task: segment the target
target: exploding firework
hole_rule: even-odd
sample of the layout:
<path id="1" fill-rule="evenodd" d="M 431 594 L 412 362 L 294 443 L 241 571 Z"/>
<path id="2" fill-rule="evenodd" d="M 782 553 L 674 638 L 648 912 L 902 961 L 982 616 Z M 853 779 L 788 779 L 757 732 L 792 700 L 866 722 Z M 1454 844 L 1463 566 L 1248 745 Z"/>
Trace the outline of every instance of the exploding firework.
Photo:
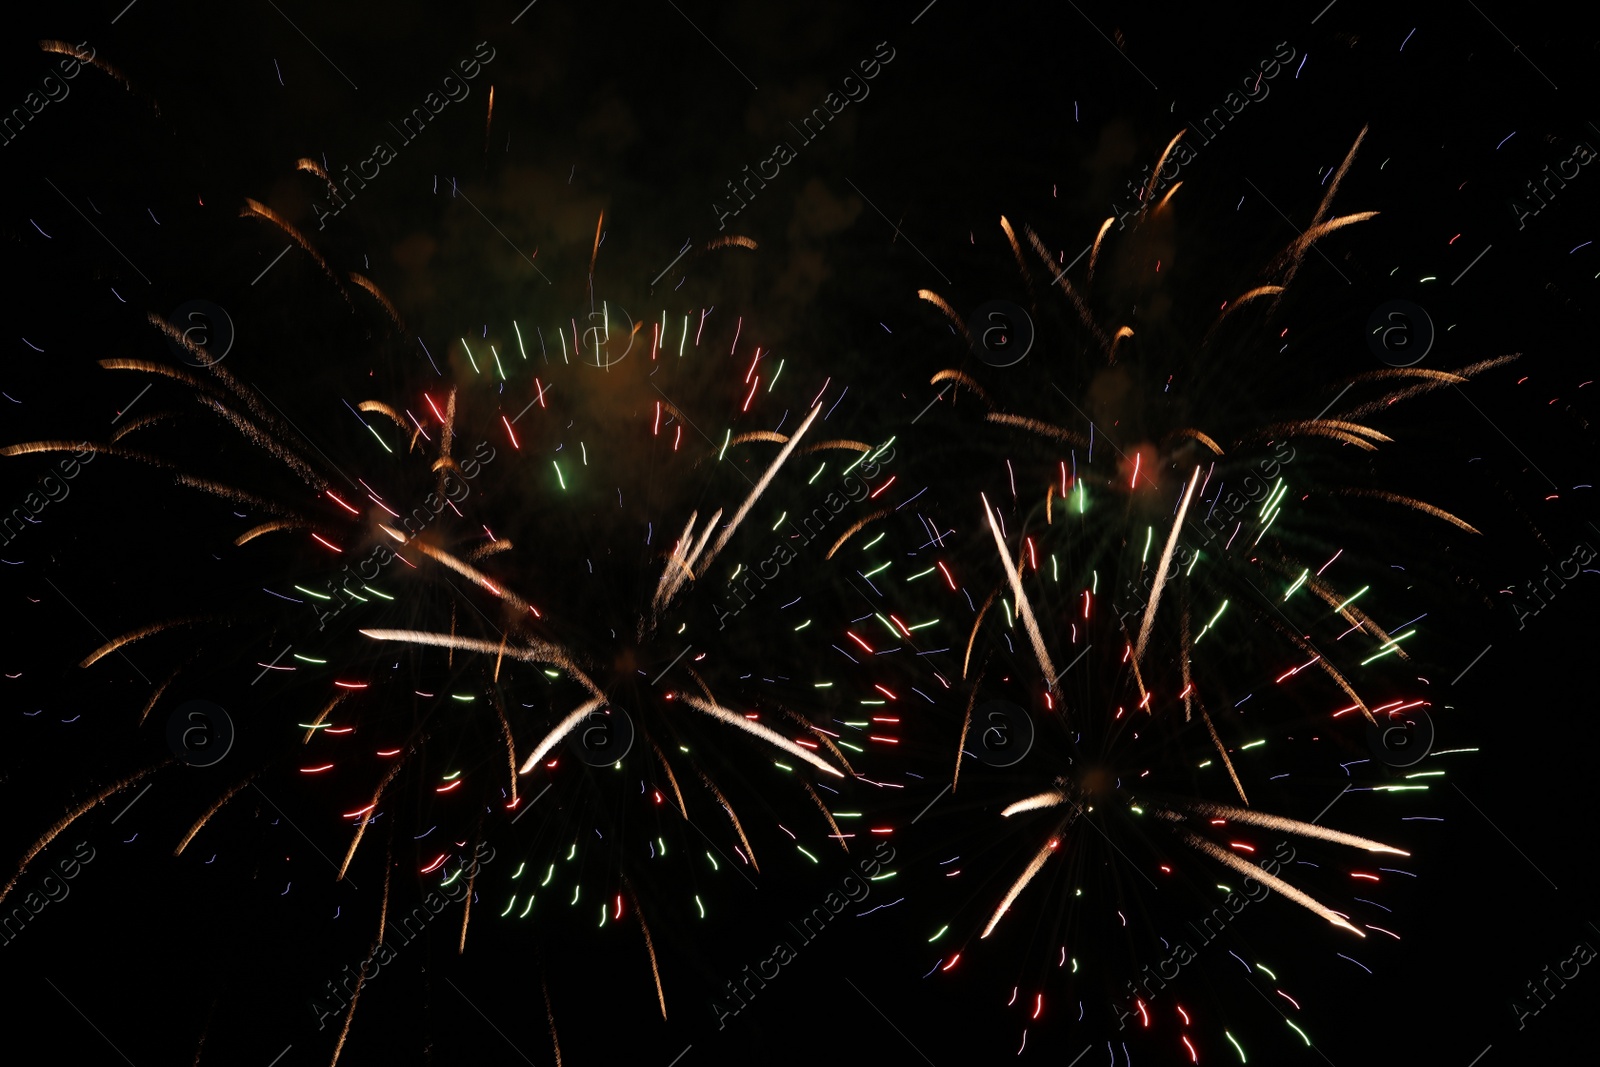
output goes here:
<path id="1" fill-rule="evenodd" d="M 875 758 L 831 728 L 834 699 L 810 679 L 805 597 L 828 548 L 875 506 L 868 485 L 893 458 L 892 442 L 840 431 L 848 378 L 801 353 L 773 353 L 756 323 L 716 306 L 660 307 L 640 318 L 592 289 L 604 222 L 600 223 L 585 285 L 563 315 L 543 291 L 534 308 L 405 355 L 412 374 L 381 396 L 368 395 L 360 360 L 348 375 L 309 365 L 292 400 L 245 380 L 261 354 L 243 347 L 223 363 L 176 322 L 152 313 L 149 349 L 169 353 L 105 358 L 101 368 L 153 385 L 144 410 L 100 442 L 31 441 L 6 447 L 9 456 L 70 450 L 159 472 L 174 490 L 207 499 L 198 547 L 226 529 L 231 557 L 215 577 L 173 591 L 171 614 L 141 605 L 145 618 L 82 656 L 82 669 L 107 671 L 127 652 L 170 664 L 126 716 L 138 731 L 159 731 L 184 696 L 204 695 L 231 708 L 241 732 L 228 781 L 173 841 L 178 856 L 230 847 L 245 809 L 275 797 L 323 811 L 305 830 L 335 878 L 382 869 L 373 958 L 396 939 L 402 881 L 457 895 L 456 950 L 488 913 L 540 944 L 570 940 L 574 927 L 633 929 L 640 997 L 669 1010 L 658 943 L 688 946 L 724 883 L 851 847 L 833 800 Z M 405 333 L 400 312 L 371 279 L 338 273 L 308 238 L 263 204 L 247 201 L 241 224 L 277 228 L 378 328 L 366 362 L 390 361 Z M 341 1024 L 338 1056 L 368 976 L 316 991 L 318 1017 Z M 16 873 L 78 817 L 152 772 L 122 777 L 48 830 L 24 855 Z M 748 254 L 754 241 L 719 240 L 710 255 Z"/>
<path id="2" fill-rule="evenodd" d="M 1142 963 L 1172 954 L 1173 925 L 1222 877 L 1303 907 L 1356 944 L 1384 922 L 1382 904 L 1352 904 L 1350 888 L 1388 868 L 1350 870 L 1348 849 L 1404 857 L 1402 848 L 1319 824 L 1344 762 L 1364 762 L 1366 732 L 1429 702 L 1402 662 L 1415 629 L 1382 627 L 1372 616 L 1387 569 L 1377 564 L 1372 505 L 1388 504 L 1464 536 L 1477 533 L 1466 520 L 1415 497 L 1383 488 L 1359 459 L 1394 442 L 1369 419 L 1401 400 L 1465 380 L 1514 357 L 1487 359 L 1454 372 L 1397 368 L 1350 375 L 1326 351 L 1289 344 L 1294 278 L 1319 242 L 1373 215 L 1330 216 L 1331 205 L 1361 143 L 1358 137 L 1304 232 L 1258 276 L 1224 292 L 1219 271 L 1196 273 L 1176 250 L 1174 192 L 1147 196 L 1128 234 L 1100 225 L 1077 273 L 1030 229 L 1000 224 L 1020 281 L 1014 302 L 991 301 L 968 320 L 939 292 L 918 293 L 956 345 L 979 357 L 931 375 L 937 400 L 899 431 L 908 460 L 903 504 L 856 534 L 878 553 L 874 633 L 903 654 L 860 671 L 886 691 L 912 689 L 936 706 L 915 732 L 923 770 L 942 748 L 948 809 L 1001 815 L 982 837 L 950 840 L 929 866 L 955 897 L 931 928 L 936 970 L 950 971 L 1006 934 L 1027 938 L 1023 986 L 1035 986 L 1022 1007 L 1038 1020 L 1049 1002 L 1096 1034 L 1130 1016 L 1150 1027 L 1150 988 L 1134 985 Z M 1159 1036 L 1184 1056 L 1236 1038 L 1238 1011 L 1202 986 L 1206 1012 L 1179 1011 Z M 1267 814 L 1259 805 L 1309 811 L 1305 820 Z M 1281 838 L 1273 861 L 1260 832 Z M 1323 863 L 1292 859 L 1311 848 Z"/>

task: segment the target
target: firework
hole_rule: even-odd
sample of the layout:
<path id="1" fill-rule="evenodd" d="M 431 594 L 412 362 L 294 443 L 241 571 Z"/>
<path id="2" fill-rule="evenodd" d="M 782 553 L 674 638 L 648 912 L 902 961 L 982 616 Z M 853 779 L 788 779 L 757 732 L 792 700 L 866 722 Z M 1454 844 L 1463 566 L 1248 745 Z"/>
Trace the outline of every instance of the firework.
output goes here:
<path id="1" fill-rule="evenodd" d="M 1025 294 L 964 320 L 948 295 L 922 289 L 918 301 L 949 335 L 938 350 L 981 356 L 930 374 L 937 401 L 897 433 L 909 458 L 904 489 L 871 541 L 898 572 L 873 586 L 875 607 L 904 655 L 854 675 L 883 689 L 924 685 L 939 696 L 914 738 L 924 765 L 942 748 L 950 811 L 1000 810 L 1003 821 L 979 840 L 941 845 L 930 874 L 980 885 L 934 922 L 938 971 L 985 953 L 984 940 L 1020 925 L 1040 1000 L 1067 1001 L 1092 1030 L 1141 1000 L 1129 978 L 1178 913 L 1161 884 L 1197 901 L 1217 876 L 1235 877 L 1312 912 L 1354 943 L 1376 928 L 1351 905 L 1348 879 L 1260 860 L 1260 830 L 1309 846 L 1337 845 L 1404 857 L 1394 845 L 1257 810 L 1256 804 L 1313 803 L 1294 783 L 1343 780 L 1339 756 L 1360 747 L 1362 724 L 1427 702 L 1401 664 L 1412 630 L 1384 630 L 1361 597 L 1379 578 L 1366 501 L 1398 505 L 1474 535 L 1468 521 L 1417 498 L 1376 485 L 1353 458 L 1394 442 L 1366 419 L 1400 400 L 1468 378 L 1514 357 L 1496 357 L 1456 371 L 1343 373 L 1327 353 L 1290 344 L 1292 281 L 1319 242 L 1342 239 L 1373 213 L 1327 217 L 1361 139 L 1357 139 L 1304 233 L 1259 275 L 1211 297 L 1219 275 L 1186 273 L 1172 234 L 1181 199 L 1148 200 L 1128 234 L 1099 225 L 1082 275 L 1064 268 L 1034 230 L 1000 221 Z M 1188 1048 L 1222 1042 L 1226 1004 L 1191 1029 L 1187 1011 L 1178 1036 Z M 1025 714 L 1038 721 L 1039 739 L 1024 765 L 1002 751 Z M 973 759 L 1007 769 L 969 783 Z M 1029 901 L 1029 920 L 1007 919 Z"/>

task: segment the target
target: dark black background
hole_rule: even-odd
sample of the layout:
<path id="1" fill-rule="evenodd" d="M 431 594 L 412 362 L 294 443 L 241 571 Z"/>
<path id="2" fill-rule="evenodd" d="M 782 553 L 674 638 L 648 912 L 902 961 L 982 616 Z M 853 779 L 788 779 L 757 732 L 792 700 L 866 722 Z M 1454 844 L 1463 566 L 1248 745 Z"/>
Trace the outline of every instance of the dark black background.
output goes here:
<path id="1" fill-rule="evenodd" d="M 291 172 L 300 155 L 353 163 L 482 39 L 498 50 L 465 104 L 455 104 L 336 220 L 319 246 L 332 262 L 373 275 L 425 338 L 502 312 L 544 284 L 511 243 L 556 279 L 582 278 L 601 208 L 611 236 L 601 258 L 639 292 L 683 247 L 718 235 L 712 202 L 881 40 L 897 51 L 871 88 L 729 227 L 761 241 L 764 269 L 747 282 L 786 341 L 872 360 L 896 358 L 876 326 L 908 319 L 916 287 L 950 285 L 975 305 L 998 262 L 975 259 L 968 233 L 994 235 L 997 215 L 1028 221 L 1070 257 L 1169 138 L 1288 40 L 1301 56 L 1184 173 L 1186 199 L 1224 205 L 1204 238 L 1253 262 L 1282 246 L 1305 221 L 1357 132 L 1371 129 L 1336 207 L 1383 212 L 1357 237 L 1306 261 L 1304 282 L 1334 294 L 1315 343 L 1347 347 L 1352 372 L 1375 364 L 1358 333 L 1370 309 L 1393 297 L 1423 303 L 1443 332 L 1429 367 L 1522 351 L 1516 370 L 1433 396 L 1408 415 L 1400 471 L 1485 531 L 1447 564 L 1455 585 L 1418 600 L 1433 622 L 1412 651 L 1433 688 L 1441 747 L 1476 747 L 1416 811 L 1446 819 L 1414 841 L 1416 884 L 1397 894 L 1398 946 L 1372 946 L 1371 976 L 1336 960 L 1331 936 L 1288 907 L 1241 921 L 1242 940 L 1297 959 L 1317 1048 L 1255 1036 L 1252 1063 L 1535 1063 L 1579 1042 L 1600 982 L 1591 965 L 1520 1031 L 1510 1004 L 1525 982 L 1600 936 L 1592 903 L 1593 597 L 1586 574 L 1522 629 L 1498 591 L 1592 543 L 1593 403 L 1595 279 L 1600 267 L 1592 167 L 1518 229 L 1516 187 L 1600 132 L 1591 123 L 1600 40 L 1550 5 L 1187 5 L 1171 12 L 1114 5 L 848 4 L 562 3 L 487 5 L 174 4 L 113 2 L 10 15 L 0 105 L 13 107 L 55 66 L 40 39 L 89 40 L 133 88 L 87 70 L 3 148 L 9 333 L 0 370 L 2 441 L 96 437 L 132 396 L 126 381 L 93 368 L 108 354 L 163 358 L 143 316 L 201 296 L 237 309 L 257 380 L 314 423 L 328 422 L 306 381 L 367 342 L 297 250 L 251 287 L 283 242 L 234 217 L 244 196 L 270 203 L 312 233 L 311 180 Z M 661 1023 L 639 952 L 574 951 L 541 971 L 513 939 L 483 938 L 460 957 L 444 932 L 371 987 L 343 1062 L 553 1063 L 541 981 L 549 983 L 565 1063 L 645 1063 L 986 1061 L 1016 1052 L 1022 1017 L 1002 1010 L 1008 970 L 924 980 L 926 923 L 906 874 L 907 904 L 876 923 L 842 918 L 722 1033 L 703 1002 L 706 985 L 770 954 L 770 942 L 846 872 L 836 865 L 807 882 L 766 881 L 740 904 L 741 918 L 667 967 L 670 1022 Z M 224 784 L 220 777 L 154 794 L 113 827 L 125 793 L 83 819 L 22 875 L 24 889 L 78 838 L 92 842 L 98 859 L 0 955 L 8 1038 L 72 1063 L 270 1063 L 323 1063 L 333 1047 L 304 1006 L 307 988 L 353 956 L 304 936 L 308 914 L 363 901 L 349 886 L 280 904 L 275 878 L 170 859 L 167 843 Z M 161 750 L 127 730 L 150 687 L 112 660 L 87 673 L 73 665 L 174 580 L 199 582 L 211 535 L 175 503 L 169 480 L 101 458 L 1 556 L 4 603 L 0 875 L 110 767 L 136 768 Z M 1102 1035 L 1074 1027 L 1065 1004 L 1030 1031 L 1024 1059 L 1108 1063 Z M 0 462 L 7 508 L 29 491 L 48 461 L 36 455 Z M 1207 975 L 1218 1001 L 1256 996 L 1220 967 Z M 909 855 L 935 850 L 936 820 L 895 839 Z M 457 180 L 499 230 L 432 190 Z M 1135 1062 L 1186 1062 L 1181 1049 L 1134 1042 Z M 396 345 L 355 356 L 376 369 L 420 354 Z M 320 809 L 316 797 L 278 798 L 297 821 Z M 419 234 L 438 242 L 428 266 L 407 265 Z M 1276 1024 L 1261 1009 L 1239 1008 L 1249 1035 Z M 237 852 L 283 850 L 268 830 Z M 492 81 L 496 110 L 486 146 L 483 98 Z M 296 324 L 333 323 L 309 343 Z M 1219 1041 L 1202 1060 L 1235 1062 Z M 294 864 L 321 863 L 296 840 Z M 1227 218 L 1241 196 L 1249 225 Z"/>

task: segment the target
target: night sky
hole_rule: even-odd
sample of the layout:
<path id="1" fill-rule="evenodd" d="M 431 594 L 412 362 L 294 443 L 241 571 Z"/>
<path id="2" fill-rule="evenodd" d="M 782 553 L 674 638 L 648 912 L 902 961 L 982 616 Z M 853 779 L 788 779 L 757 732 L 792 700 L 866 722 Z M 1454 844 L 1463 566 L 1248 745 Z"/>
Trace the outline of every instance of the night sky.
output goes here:
<path id="1" fill-rule="evenodd" d="M 88 1064 L 937 1063 L 1181 1064 L 1522 1064 L 1572 1054 L 1600 990 L 1590 788 L 1594 745 L 1596 348 L 1600 38 L 1553 6 L 1404 4 L 1190 5 L 891 3 L 202 4 L 115 0 L 11 13 L 1 80 L 9 334 L 0 344 L 0 583 L 7 639 L 0 648 L 0 970 L 14 1055 Z M 1320 666 L 1301 690 L 1279 676 L 1311 659 L 1273 619 L 1298 562 L 1259 605 L 1235 600 L 1195 676 L 1257 808 L 1400 846 L 1403 863 L 1308 840 L 1283 876 L 1379 931 L 1357 939 L 1280 896 L 1247 906 L 1136 1014 L 1127 984 L 1165 964 L 1239 874 L 1167 837 L 1109 835 L 1086 814 L 988 938 L 982 929 L 1054 823 L 999 812 L 1084 769 L 1073 715 L 1108 717 L 1149 683 L 1169 716 L 1111 776 L 1151 767 L 1150 790 L 1238 805 L 1209 736 L 1184 718 L 1172 648 L 1136 683 L 1105 643 L 1071 675 L 1085 589 L 1027 570 L 1061 688 L 1050 698 L 978 500 L 985 491 L 1024 561 L 1059 459 L 1052 528 L 1078 464 L 1129 473 L 1065 435 L 1132 436 L 1169 418 L 1214 431 L 1252 465 L 1276 427 L 1339 403 L 1351 376 L 1403 366 L 1452 371 L 1514 353 L 1518 358 L 1363 415 L 1388 438 L 1371 452 L 1326 437 L 1303 445 L 1268 550 L 1326 571 L 1410 657 L 1336 653 L 1355 688 L 1427 710 L 1426 761 L 1386 766 Z M 528 600 L 420 554 L 383 574 L 399 598 L 326 620 L 307 592 L 386 540 L 369 479 L 414 502 L 444 483 L 430 465 L 451 418 L 457 459 L 494 453 L 425 536 Z M 643 727 L 620 772 L 563 742 L 508 795 L 508 771 L 583 698 L 574 672 L 481 650 L 385 646 L 358 631 L 373 626 L 562 645 Z M 740 604 L 702 571 L 658 633 L 636 634 L 685 521 L 725 524 L 792 434 L 846 445 L 794 458 L 716 558 L 717 582 L 779 556 L 779 576 Z M 847 783 L 683 706 L 707 691 L 779 730 L 778 703 L 835 737 L 879 682 L 892 741 L 868 741 Z M 946 791 L 970 694 L 1026 706 L 1040 736 L 1021 764 L 962 758 L 959 788 Z M 1131 491 L 1105 552 L 1158 557 L 1198 446 L 1155 450 L 1148 524 Z M 195 401 L 226 388 L 160 331 L 196 307 L 238 393 L 228 403 L 307 464 L 308 475 Z M 1034 348 L 1010 368 L 984 360 L 922 289 L 967 318 L 990 300 L 1033 311 Z M 1134 293 L 1096 305 L 1142 402 L 1081 371 L 1083 332 L 1071 291 Z M 850 499 L 814 547 L 782 531 L 856 460 L 871 497 Z M 1316 239 L 1287 287 L 1217 318 L 1247 288 L 1284 281 L 1283 251 L 1316 221 L 1377 213 Z M 224 755 L 201 767 L 175 713 L 194 700 L 225 713 Z M 1393 302 L 1432 323 L 1419 360 L 1375 339 L 1373 313 Z M 1195 571 L 1194 632 L 1219 604 L 1220 536 Z M 351 1013 L 335 987 L 370 958 L 384 900 L 392 929 Z M 1428 502 L 1472 528 L 1346 493 L 1353 483 Z M 1066 427 L 1057 440 L 1005 429 L 985 409 Z M 1182 130 L 1178 160 L 1146 207 L 1150 169 Z M 1156 643 L 1179 635 L 1177 592 L 1162 603 Z M 734 1011 L 727 984 L 777 965 Z M 375 804 L 385 744 L 407 755 Z M 963 679 L 962 650 L 981 606 L 975 670 Z M 848 653 L 908 638 L 900 659 Z M 1283 834 L 1250 826 L 1259 862 Z M 97 658 L 113 637 L 176 622 Z M 237 543 L 259 523 L 312 520 Z"/>

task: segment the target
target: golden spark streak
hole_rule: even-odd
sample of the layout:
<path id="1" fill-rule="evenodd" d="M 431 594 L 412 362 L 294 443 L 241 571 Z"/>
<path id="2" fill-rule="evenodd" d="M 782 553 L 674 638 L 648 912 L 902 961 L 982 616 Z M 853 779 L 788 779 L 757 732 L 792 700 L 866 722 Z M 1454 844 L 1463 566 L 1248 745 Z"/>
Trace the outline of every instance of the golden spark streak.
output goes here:
<path id="1" fill-rule="evenodd" d="M 641 908 L 636 897 L 630 892 L 634 904 L 633 913 L 638 917 L 651 964 L 652 972 L 658 996 L 658 1002 L 664 1020 L 668 1018 L 657 958 L 653 945 L 653 940 L 651 936 Z M 560 1062 L 559 1051 L 557 1049 L 557 1061 L 558 1067 Z M 554 1036 L 554 1026 L 552 1017 L 552 1033 Z"/>
<path id="2" fill-rule="evenodd" d="M 578 706 L 551 731 L 538 745 L 524 763 L 519 773 L 524 774 L 530 773 L 550 750 L 581 723 L 588 715 L 606 702 L 603 696 L 592 699 Z"/>
<path id="3" fill-rule="evenodd" d="M 1190 480 L 1180 505 L 1154 580 L 1153 590 L 1141 626 L 1134 653 L 1134 659 L 1142 659 L 1173 555 L 1186 512 L 1200 479 L 1201 469 L 1197 466 Z"/>
<path id="4" fill-rule="evenodd" d="M 830 810 L 809 783 L 802 783 L 813 801 L 822 812 L 833 831 L 833 837 L 848 854 L 849 850 L 847 841 Z"/>
<path id="5" fill-rule="evenodd" d="M 873 446 L 865 442 L 845 439 L 835 439 L 807 446 L 802 452 L 806 454 L 828 450 L 845 450 L 859 452 L 866 452 L 871 451 Z"/>
<path id="6" fill-rule="evenodd" d="M 751 490 L 730 524 L 724 529 L 699 569 L 702 575 L 736 531 L 762 494 L 774 478 L 822 409 L 819 402 L 811 411 L 774 460 L 760 480 Z"/>
<path id="7" fill-rule="evenodd" d="M 1185 804 L 1188 810 L 1204 816 L 1234 821 L 1364 849 L 1370 852 L 1410 856 L 1408 852 L 1365 838 L 1277 815 L 1202 801 Z"/>
<path id="8" fill-rule="evenodd" d="M 974 393 L 978 398 L 986 403 L 990 403 L 990 398 L 974 379 L 958 370 L 954 369 L 946 369 L 935 374 L 930 380 L 930 384 L 938 384 L 942 381 L 952 381 Z"/>
<path id="9" fill-rule="evenodd" d="M 12 877 L 0 890 L 0 902 L 10 893 L 30 862 L 60 834 L 79 818 L 116 793 L 130 786 L 156 770 L 173 763 L 170 757 L 105 787 L 84 801 L 48 828 L 42 836 L 24 852 Z"/>
<path id="10" fill-rule="evenodd" d="M 392 765 L 381 780 L 373 795 L 369 809 L 363 814 L 347 853 L 340 867 L 337 880 L 343 880 L 366 829 L 374 816 L 377 805 L 384 791 L 398 774 L 406 761 L 403 757 Z"/>
<path id="11" fill-rule="evenodd" d="M 1021 583 L 1020 572 L 1010 565 L 1009 555 L 993 515 L 993 509 L 981 493 L 984 511 L 1017 603 L 1018 613 L 1023 621 L 1040 664 L 1044 672 L 1048 688 L 1053 694 L 1056 690 L 1056 674 L 1028 600 Z"/>
<path id="12" fill-rule="evenodd" d="M 252 772 L 223 794 L 192 826 L 175 848 L 173 853 L 174 857 L 180 856 L 203 827 L 222 807 L 247 786 L 255 777 L 257 772 Z"/>
<path id="13" fill-rule="evenodd" d="M 1109 342 L 1100 326 L 1095 322 L 1086 305 L 1068 279 L 1064 271 L 1056 277 L 1056 283 L 1069 298 L 1084 325 L 1104 349 L 1109 349 Z M 1054 267 L 1055 263 L 1048 249 L 1033 230 L 1025 227 L 1028 238 L 1037 255 L 1044 261 L 1047 266 Z"/>
<path id="14" fill-rule="evenodd" d="M 858 532 L 871 523 L 887 517 L 890 513 L 886 508 L 874 513 L 858 521 L 843 533 L 825 555 L 825 559 L 831 559 L 848 540 Z"/>
<path id="15" fill-rule="evenodd" d="M 651 745 L 668 778 L 681 813 L 686 820 L 687 818 L 686 806 L 678 782 L 664 753 L 658 745 L 652 740 Z"/>
<path id="16" fill-rule="evenodd" d="M 1015 802 L 1002 811 L 1002 816 L 1006 817 L 1027 811 L 1059 806 L 1067 802 L 1066 794 L 1059 790 L 1050 790 Z"/>
<path id="17" fill-rule="evenodd" d="M 172 620 L 167 622 L 151 624 L 113 639 L 98 649 L 80 663 L 80 667 L 87 668 L 105 656 L 133 642 L 172 628 L 202 623 L 210 621 L 203 617 L 197 617 Z"/>
<path id="18" fill-rule="evenodd" d="M 735 811 L 717 786 L 702 770 L 700 774 L 703 783 L 713 792 L 729 817 L 745 849 L 752 866 L 759 874 L 759 865 L 756 860 L 753 849 L 744 831 Z"/>
<path id="19" fill-rule="evenodd" d="M 1169 435 L 1169 439 L 1187 438 L 1195 440 L 1217 455 L 1225 454 L 1223 448 L 1210 436 L 1195 428 L 1184 428 L 1173 432 Z"/>
<path id="20" fill-rule="evenodd" d="M 971 337 L 965 323 L 952 307 L 945 300 L 932 290 L 924 289 L 919 289 L 916 294 L 919 298 L 932 304 L 940 310 L 955 326 L 962 335 L 970 343 Z"/>
<path id="21" fill-rule="evenodd" d="M 1100 227 L 1093 242 L 1089 258 L 1088 269 L 1088 278 L 1092 281 L 1095 267 L 1104 237 L 1115 220 L 1114 216 L 1107 218 Z"/>
<path id="22" fill-rule="evenodd" d="M 1016 880 L 1004 898 L 981 935 L 981 938 L 987 938 L 992 932 L 1003 915 L 1026 886 L 1038 872 L 1054 851 L 1051 842 L 1047 842 L 1039 851 L 1020 877 Z"/>
<path id="23" fill-rule="evenodd" d="M 1345 489 L 1341 491 L 1341 495 L 1371 498 L 1401 505 L 1446 521 L 1470 533 L 1479 535 L 1480 531 L 1452 514 L 1423 501 L 1380 490 Z"/>
<path id="24" fill-rule="evenodd" d="M 1011 426 L 1080 447 L 1087 447 L 1087 439 L 1078 433 L 1059 426 L 1023 416 L 991 412 L 986 415 L 987 421 L 1003 425 Z"/>
<path id="25" fill-rule="evenodd" d="M 1334 925 L 1348 930 L 1364 938 L 1365 934 L 1337 914 L 1297 888 L 1267 872 L 1262 868 L 1209 841 L 1185 831 L 1183 836 L 1192 847 L 1211 856 L 1226 865 L 1274 889 L 1282 895 L 1314 912 Z"/>
<path id="26" fill-rule="evenodd" d="M 309 725 L 302 744 L 309 744 L 315 735 L 316 731 L 327 718 L 330 713 L 350 695 L 350 691 L 344 690 L 335 695 L 321 710 Z"/>
<path id="27" fill-rule="evenodd" d="M 255 217 L 263 219 L 277 226 L 295 243 L 313 259 L 333 283 L 336 289 L 345 300 L 349 303 L 349 295 L 324 258 L 301 232 L 267 206 L 252 199 L 246 198 L 245 207 L 240 213 L 241 217 Z"/>
<path id="28" fill-rule="evenodd" d="M 841 778 L 846 777 L 845 773 L 835 768 L 815 754 L 766 726 L 750 720 L 722 706 L 693 695 L 681 693 L 677 697 L 693 708 L 754 735 L 830 774 Z"/>
<path id="29" fill-rule="evenodd" d="M 501 647 L 498 642 L 423 631 L 388 629 L 361 629 L 360 633 L 375 640 L 394 641 L 479 652 L 489 655 L 500 655 Z M 513 657 L 523 662 L 543 663 L 562 668 L 594 695 L 603 699 L 604 693 L 568 656 L 561 647 L 543 642 L 532 641 L 511 650 Z"/>
<path id="30" fill-rule="evenodd" d="M 984 616 L 998 594 L 998 590 L 991 593 L 977 613 L 972 631 L 969 636 L 969 640 L 963 662 L 962 678 L 966 678 L 970 664 L 970 659 L 975 643 L 976 637 L 981 626 Z"/>

